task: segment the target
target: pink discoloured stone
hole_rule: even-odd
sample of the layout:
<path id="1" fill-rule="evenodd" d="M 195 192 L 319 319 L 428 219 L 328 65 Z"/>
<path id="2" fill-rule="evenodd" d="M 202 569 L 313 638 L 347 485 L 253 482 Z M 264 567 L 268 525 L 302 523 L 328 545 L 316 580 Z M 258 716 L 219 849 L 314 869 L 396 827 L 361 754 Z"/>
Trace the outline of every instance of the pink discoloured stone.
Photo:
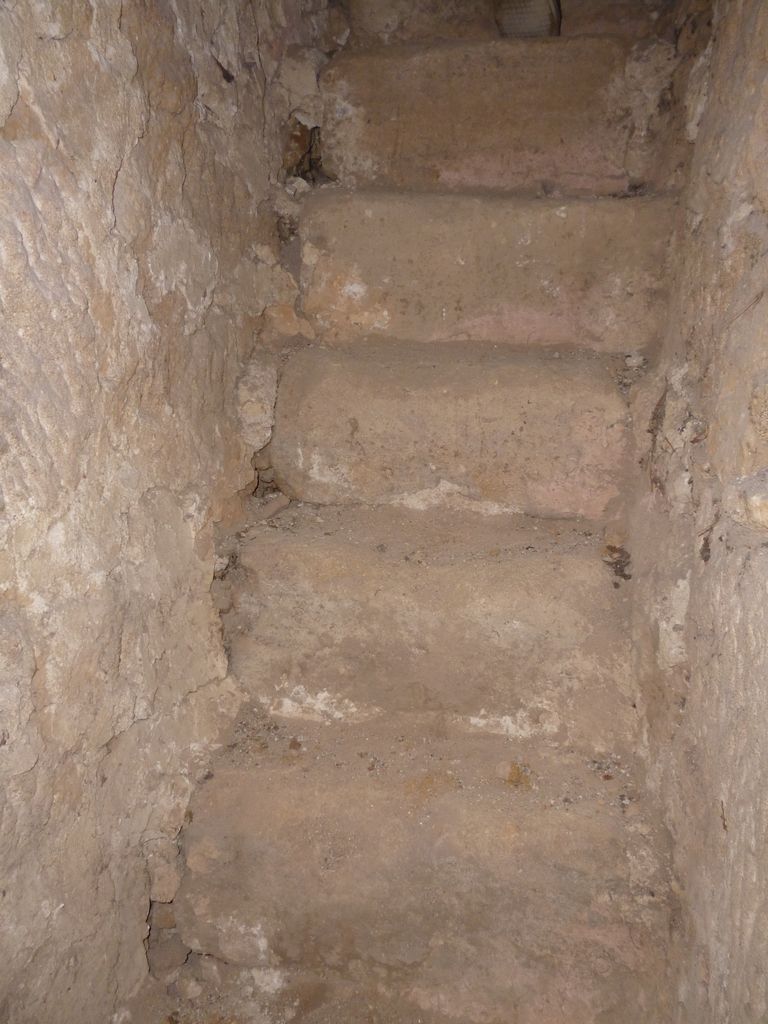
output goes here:
<path id="1" fill-rule="evenodd" d="M 594 349 L 613 352 L 634 352 L 655 342 L 663 327 L 667 244 L 675 207 L 666 199 L 533 200 L 478 196 L 414 195 L 329 189 L 310 201 L 302 220 L 304 311 L 326 341 L 347 341 L 370 334 L 423 341 L 461 340 Z"/>
<path id="2" fill-rule="evenodd" d="M 445 44 L 426 48 L 390 49 L 342 55 L 331 64 L 321 80 L 324 97 L 324 166 L 344 183 L 418 187 L 522 189 L 546 182 L 589 195 L 623 192 L 630 181 L 626 160 L 629 141 L 645 132 L 645 121 L 657 107 L 657 97 L 649 96 L 647 105 L 640 109 L 624 76 L 629 45 L 613 37 L 583 38 Z"/>
<path id="3" fill-rule="evenodd" d="M 600 517 L 617 495 L 625 453 L 625 405 L 609 376 L 595 360 L 542 358 L 457 345 L 441 351 L 439 363 L 423 345 L 362 344 L 349 351 L 310 349 L 297 354 L 283 372 L 271 455 L 279 487 L 293 497 L 316 503 L 404 503 L 412 507 L 449 504 L 459 498 L 483 511 L 520 511 L 536 515 Z"/>

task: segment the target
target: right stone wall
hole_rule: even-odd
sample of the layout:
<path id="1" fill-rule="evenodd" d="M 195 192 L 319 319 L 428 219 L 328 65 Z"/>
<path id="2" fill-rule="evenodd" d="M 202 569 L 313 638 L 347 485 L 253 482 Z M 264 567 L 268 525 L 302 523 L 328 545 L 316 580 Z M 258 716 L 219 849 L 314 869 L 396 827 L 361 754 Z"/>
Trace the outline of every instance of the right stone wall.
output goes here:
<path id="1" fill-rule="evenodd" d="M 693 155 L 675 252 L 670 333 L 660 363 L 637 393 L 634 411 L 645 491 L 635 510 L 632 538 L 639 615 L 635 640 L 644 675 L 652 778 L 663 798 L 675 845 L 676 871 L 680 884 L 676 1024 L 766 1024 L 768 1020 L 768 568 L 768 146 L 768 6 L 764 0 L 719 0 L 714 6 L 709 47 L 691 64 L 686 103 L 686 128 Z M 682 31 L 700 31 L 707 11 L 699 11 Z"/>

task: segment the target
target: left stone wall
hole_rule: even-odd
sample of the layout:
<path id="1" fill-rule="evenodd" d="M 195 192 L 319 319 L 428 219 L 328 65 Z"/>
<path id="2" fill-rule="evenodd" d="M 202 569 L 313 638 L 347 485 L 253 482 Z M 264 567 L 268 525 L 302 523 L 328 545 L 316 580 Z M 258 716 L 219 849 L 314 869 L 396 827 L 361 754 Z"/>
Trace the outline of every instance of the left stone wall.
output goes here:
<path id="1" fill-rule="evenodd" d="M 0 7 L 0 783 L 0 1019 L 7 1024 L 103 1024 L 147 975 L 144 945 L 149 900 L 171 900 L 176 887 L 175 842 L 190 792 L 220 729 L 239 704 L 209 592 L 213 573 L 213 526 L 253 477 L 248 443 L 237 435 L 236 382 L 257 344 L 259 319 L 266 307 L 293 305 L 296 284 L 280 267 L 270 197 L 281 155 L 281 127 L 300 102 L 290 83 L 311 84 L 327 27 L 323 0 L 143 0 L 6 0 Z"/>

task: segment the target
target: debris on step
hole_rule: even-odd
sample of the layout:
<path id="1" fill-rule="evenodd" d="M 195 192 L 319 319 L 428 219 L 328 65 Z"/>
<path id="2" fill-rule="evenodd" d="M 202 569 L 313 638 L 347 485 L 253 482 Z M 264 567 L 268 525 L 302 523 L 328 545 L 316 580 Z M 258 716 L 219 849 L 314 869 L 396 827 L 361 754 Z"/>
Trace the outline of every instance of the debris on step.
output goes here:
<path id="1" fill-rule="evenodd" d="M 268 483 L 266 493 L 255 496 L 249 504 L 248 513 L 248 525 L 240 535 L 243 540 L 249 540 L 253 535 L 252 526 L 272 519 L 291 505 L 291 499 L 286 495 L 276 490 L 273 483 Z"/>
<path id="2" fill-rule="evenodd" d="M 603 561 L 610 566 L 614 574 L 621 580 L 628 581 L 632 579 L 632 575 L 629 571 L 631 563 L 631 554 L 622 546 L 617 546 L 612 544 L 608 544 L 603 555 Z"/>

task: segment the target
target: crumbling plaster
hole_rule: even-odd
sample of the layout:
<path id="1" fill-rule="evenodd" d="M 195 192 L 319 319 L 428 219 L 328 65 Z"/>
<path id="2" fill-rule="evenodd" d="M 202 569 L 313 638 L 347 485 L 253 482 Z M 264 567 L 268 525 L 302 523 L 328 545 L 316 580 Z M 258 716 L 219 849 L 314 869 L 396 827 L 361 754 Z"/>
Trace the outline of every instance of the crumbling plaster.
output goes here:
<path id="1" fill-rule="evenodd" d="M 253 403 L 271 408 L 275 374 L 251 373 L 249 429 L 239 430 L 236 383 L 257 347 L 259 319 L 267 308 L 293 304 L 296 285 L 280 266 L 271 195 L 282 152 L 281 129 L 293 110 L 311 107 L 315 67 L 334 44 L 323 0 L 202 0 L 8 0 L 0 6 L 0 360 L 2 414 L 0 548 L 0 1018 L 6 1024 L 103 1024 L 147 974 L 144 946 L 149 899 L 171 900 L 177 883 L 175 841 L 191 791 L 221 727 L 239 705 L 209 593 L 214 564 L 212 523 L 233 511 L 232 497 L 254 478 L 249 456 L 266 439 L 253 424 Z"/>

